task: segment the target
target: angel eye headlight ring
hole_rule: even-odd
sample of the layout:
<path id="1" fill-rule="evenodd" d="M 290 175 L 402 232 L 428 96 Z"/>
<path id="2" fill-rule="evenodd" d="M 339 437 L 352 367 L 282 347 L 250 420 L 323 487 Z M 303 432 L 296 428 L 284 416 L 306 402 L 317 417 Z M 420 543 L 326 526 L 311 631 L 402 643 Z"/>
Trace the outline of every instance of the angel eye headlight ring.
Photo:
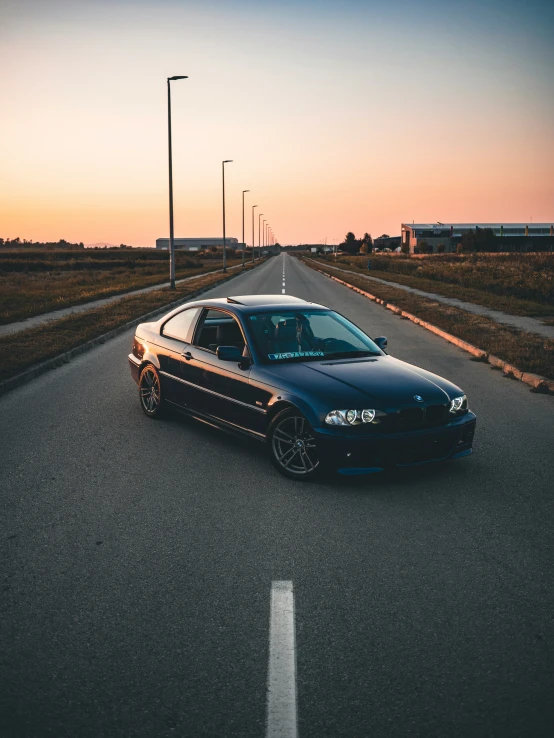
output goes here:
<path id="1" fill-rule="evenodd" d="M 340 410 L 333 410 L 328 413 L 325 418 L 325 423 L 329 425 L 334 425 L 349 426 L 372 423 L 376 415 L 376 411 L 373 409 L 342 409 Z"/>
<path id="2" fill-rule="evenodd" d="M 467 410 L 467 396 L 463 395 L 452 399 L 450 405 L 449 412 L 453 414 L 458 414 Z"/>

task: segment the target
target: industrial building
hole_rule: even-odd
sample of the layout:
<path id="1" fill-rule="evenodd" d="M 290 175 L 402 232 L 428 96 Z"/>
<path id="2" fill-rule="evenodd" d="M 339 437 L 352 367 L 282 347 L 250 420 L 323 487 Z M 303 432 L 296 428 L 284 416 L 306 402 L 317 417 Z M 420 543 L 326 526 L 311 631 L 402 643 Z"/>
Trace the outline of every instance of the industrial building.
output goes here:
<path id="1" fill-rule="evenodd" d="M 403 248 L 411 253 L 418 253 L 418 243 L 425 241 L 433 252 L 436 253 L 439 245 L 444 244 L 446 253 L 455 251 L 456 243 L 462 236 L 472 230 L 491 229 L 496 237 L 505 238 L 507 243 L 519 241 L 524 238 L 547 237 L 554 238 L 554 228 L 553 224 L 489 223 L 472 224 L 468 223 L 438 223 L 431 224 L 427 223 L 409 224 L 401 223 L 401 237 Z"/>
<path id="2" fill-rule="evenodd" d="M 191 252 L 196 252 L 216 247 L 223 248 L 223 238 L 174 238 L 174 248 L 180 250 Z M 242 247 L 242 243 L 238 243 L 238 239 L 228 237 L 225 239 L 227 248 L 234 250 Z M 158 238 L 156 241 L 156 249 L 169 250 L 169 238 Z"/>

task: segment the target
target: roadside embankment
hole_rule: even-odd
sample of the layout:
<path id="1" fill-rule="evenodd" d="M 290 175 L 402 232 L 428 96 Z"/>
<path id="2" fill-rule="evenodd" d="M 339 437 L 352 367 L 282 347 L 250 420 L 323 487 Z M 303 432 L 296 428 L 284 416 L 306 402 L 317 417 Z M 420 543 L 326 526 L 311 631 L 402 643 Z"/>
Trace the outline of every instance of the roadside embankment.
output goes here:
<path id="1" fill-rule="evenodd" d="M 304 259 L 307 265 L 348 286 L 405 318 L 421 325 L 473 354 L 474 360 L 491 363 L 491 368 L 502 369 L 507 376 L 526 382 L 536 391 L 554 391 L 554 340 L 521 330 L 437 301 L 428 299 L 394 286 L 376 282 L 370 283 L 363 275 L 347 274 L 311 259 Z"/>
<path id="2" fill-rule="evenodd" d="M 83 312 L 102 307 L 126 297 L 134 296 L 169 287 L 169 282 L 163 282 L 150 286 L 131 290 L 83 303 L 71 304 L 55 311 L 34 315 L 23 320 L 0 325 L 0 336 L 42 326 L 53 320 L 57 320 L 70 315 Z M 185 277 L 176 281 L 176 285 L 211 274 L 219 274 L 223 271 L 221 267 L 209 269 L 192 270 L 192 276 Z M 232 264 L 228 266 L 229 271 L 240 269 L 241 264 Z"/>
<path id="3" fill-rule="evenodd" d="M 220 273 L 206 275 L 178 284 L 175 292 L 165 288 L 123 298 L 105 306 L 69 316 L 38 327 L 0 337 L 0 352 L 2 356 L 0 371 L 0 395 L 57 366 L 136 325 L 140 322 L 153 319 L 176 306 L 199 295 L 206 290 L 223 283 L 264 262 L 257 262 L 224 277 Z"/>
<path id="4" fill-rule="evenodd" d="M 52 312 L 65 310 L 99 300 L 121 295 L 145 288 L 166 287 L 169 270 L 169 253 L 154 249 L 98 250 L 85 249 L 73 252 L 26 251 L 21 253 L 0 252 L 0 326 L 6 326 L 6 332 L 12 332 L 13 324 Z M 176 251 L 176 278 L 180 280 L 221 270 L 221 259 L 201 257 Z M 241 258 L 230 252 L 228 263 L 230 269 L 241 264 Z"/>
<path id="5" fill-rule="evenodd" d="M 316 259 L 319 263 L 382 279 L 388 282 L 471 303 L 512 315 L 540 318 L 554 317 L 554 253 L 534 254 L 484 254 L 462 255 L 453 254 L 408 256 L 393 254 L 374 254 L 362 256 L 341 255 L 336 258 Z M 371 271 L 367 269 L 368 258 L 371 262 Z"/>

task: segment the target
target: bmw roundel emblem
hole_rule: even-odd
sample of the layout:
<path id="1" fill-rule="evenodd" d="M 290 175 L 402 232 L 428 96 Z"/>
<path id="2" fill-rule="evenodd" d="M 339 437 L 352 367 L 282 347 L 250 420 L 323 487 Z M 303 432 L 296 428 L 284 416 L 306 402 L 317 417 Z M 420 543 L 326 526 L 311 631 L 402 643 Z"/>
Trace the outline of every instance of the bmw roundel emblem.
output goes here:
<path id="1" fill-rule="evenodd" d="M 419 395 L 415 395 L 414 398 L 417 402 L 423 402 L 423 398 Z"/>

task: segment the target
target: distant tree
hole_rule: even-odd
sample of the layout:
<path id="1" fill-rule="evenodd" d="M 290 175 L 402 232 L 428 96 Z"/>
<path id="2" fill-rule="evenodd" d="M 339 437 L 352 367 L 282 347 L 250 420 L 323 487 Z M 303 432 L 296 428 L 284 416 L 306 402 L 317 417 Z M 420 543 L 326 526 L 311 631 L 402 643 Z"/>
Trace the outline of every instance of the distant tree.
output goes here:
<path id="1" fill-rule="evenodd" d="M 373 240 L 370 234 L 366 232 L 363 237 L 361 241 L 361 246 L 360 251 L 365 254 L 371 252 L 373 248 Z"/>
<path id="2" fill-rule="evenodd" d="M 478 228 L 467 232 L 462 236 L 461 240 L 463 251 L 464 253 L 483 252 L 489 252 L 497 250 L 496 236 L 491 228 Z"/>
<path id="3" fill-rule="evenodd" d="M 437 248 L 437 252 L 441 254 L 446 252 L 445 251 L 446 247 L 444 243 L 440 243 L 442 244 L 438 244 Z"/>
<path id="4" fill-rule="evenodd" d="M 424 254 L 432 253 L 432 248 L 426 240 L 422 239 L 423 240 L 418 241 L 418 249 L 419 253 Z"/>
<path id="5" fill-rule="evenodd" d="M 387 234 L 382 234 L 380 237 L 380 239 L 387 239 L 391 237 Z"/>
<path id="6" fill-rule="evenodd" d="M 360 246 L 360 242 L 356 238 L 353 232 L 348 232 L 345 237 L 343 244 L 341 246 L 344 251 L 350 254 L 356 254 L 359 250 Z"/>

